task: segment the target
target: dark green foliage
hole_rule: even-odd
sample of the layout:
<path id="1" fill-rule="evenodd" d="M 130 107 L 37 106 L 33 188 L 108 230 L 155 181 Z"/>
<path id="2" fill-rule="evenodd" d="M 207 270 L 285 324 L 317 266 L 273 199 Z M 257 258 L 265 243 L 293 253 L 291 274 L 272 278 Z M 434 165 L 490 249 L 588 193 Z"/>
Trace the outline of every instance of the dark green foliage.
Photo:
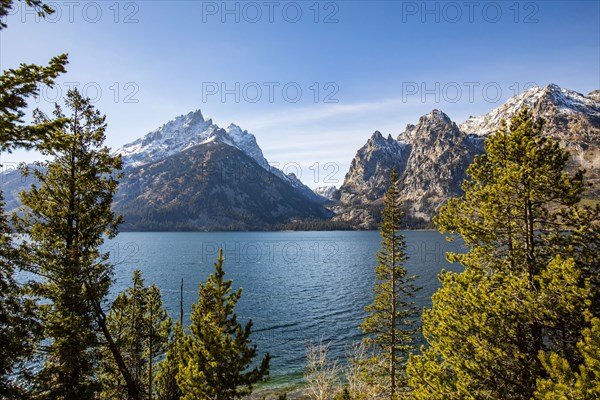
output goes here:
<path id="1" fill-rule="evenodd" d="M 349 222 L 345 221 L 335 221 L 323 219 L 308 219 L 304 220 L 299 220 L 290 222 L 283 224 L 271 226 L 268 230 L 277 231 L 281 230 L 286 231 L 341 231 L 356 230 L 356 227 Z"/>
<path id="2" fill-rule="evenodd" d="M 3 197 L 0 192 L 0 398 L 8 398 L 15 399 L 27 395 L 13 378 L 20 376 L 23 380 L 23 363 L 31 355 L 36 337 L 40 330 L 40 326 L 35 317 L 33 300 L 26 296 L 23 288 L 18 285 L 13 276 L 16 269 L 21 267 L 21 253 L 13 248 L 5 214 Z M 0 76 L 0 151 L 10 151 L 16 148 L 48 148 L 57 144 L 57 130 L 61 125 L 61 121 L 48 123 L 42 122 L 29 125 L 23 122 L 28 99 L 38 94 L 40 84 L 53 85 L 56 77 L 63 72 L 67 61 L 66 54 L 52 59 L 49 65 L 45 67 L 29 64 L 22 64 L 17 68 L 2 72 Z M 7 27 L 3 20 L 14 6 L 14 0 L 0 0 L 0 31 Z M 39 0 L 25 0 L 24 4 L 37 9 L 40 16 L 45 16 L 53 11 Z"/>
<path id="3" fill-rule="evenodd" d="M 364 342 L 375 354 L 374 359 L 369 361 L 374 381 L 381 381 L 378 377 L 383 377 L 384 392 L 391 398 L 406 390 L 406 379 L 405 368 L 409 353 L 413 350 L 417 331 L 414 325 L 418 311 L 412 299 L 417 289 L 413 284 L 415 277 L 408 275 L 403 263 L 407 260 L 404 236 L 399 233 L 403 218 L 402 205 L 399 199 L 398 176 L 394 167 L 391 174 L 389 188 L 385 196 L 385 207 L 382 213 L 382 222 L 380 233 L 382 238 L 381 247 L 377 254 L 378 265 L 375 270 L 377 284 L 374 289 L 374 299 L 372 304 L 366 307 L 368 315 L 360 327 L 366 335 Z"/>
<path id="4" fill-rule="evenodd" d="M 121 160 L 110 155 L 108 148 L 104 147 L 105 117 L 93 108 L 88 99 L 82 98 L 78 91 L 72 90 L 67 93 L 66 105 L 71 114 L 65 115 L 57 104 L 54 119 L 64 121 L 63 140 L 66 145 L 61 149 L 44 149 L 44 153 L 51 157 L 51 161 L 37 164 L 45 168 L 32 171 L 41 185 L 21 194 L 23 216 L 13 216 L 17 232 L 27 235 L 30 239 L 22 244 L 22 251 L 27 254 L 27 268 L 43 278 L 34 293 L 49 301 L 40 307 L 46 337 L 50 339 L 43 369 L 39 377 L 40 397 L 66 399 L 93 398 L 99 389 L 96 377 L 98 360 L 97 307 L 107 294 L 112 279 L 112 267 L 107 261 L 109 255 L 100 253 L 99 248 L 106 238 L 114 237 L 120 219 L 113 214 L 110 208 L 117 182 L 112 172 L 121 168 Z M 37 123 L 50 123 L 49 119 L 38 112 Z"/>
<path id="5" fill-rule="evenodd" d="M 556 218 L 568 233 L 566 236 L 563 230 L 553 230 L 549 232 L 548 240 L 556 249 L 556 254 L 576 259 L 579 267 L 585 278 L 589 279 L 592 298 L 592 311 L 594 316 L 600 317 L 600 203 L 594 206 L 582 205 L 562 209 L 557 212 Z"/>
<path id="6" fill-rule="evenodd" d="M 547 356 L 543 354 L 542 361 L 547 372 L 547 377 L 538 380 L 535 398 L 539 400 L 572 399 L 583 400 L 600 398 L 600 318 L 591 318 L 590 326 L 583 331 L 581 341 L 577 343 L 578 352 L 581 357 L 582 361 L 577 368 L 573 368 L 567 359 L 560 357 L 556 352 Z"/>
<path id="7" fill-rule="evenodd" d="M 183 394 L 182 399 L 187 400 L 205 399 L 224 400 L 239 398 L 252 392 L 252 386 L 265 378 L 268 374 L 270 357 L 267 353 L 258 367 L 252 368 L 250 366 L 257 354 L 256 346 L 251 344 L 250 336 L 252 325 L 251 320 L 244 326 L 238 323 L 234 308 L 242 293 L 242 289 L 233 292 L 231 288 L 232 280 L 224 280 L 222 249 L 215 265 L 215 273 L 210 275 L 206 283 L 200 285 L 198 303 L 193 305 L 192 310 L 190 333 L 185 339 L 180 355 L 180 362 L 177 382 Z"/>
<path id="8" fill-rule="evenodd" d="M 36 318 L 34 301 L 26 297 L 25 288 L 18 285 L 13 276 L 15 269 L 20 263 L 21 255 L 13 245 L 8 225 L 3 212 L 0 216 L 0 399 L 5 398 L 15 399 L 25 397 L 26 391 L 10 376 L 14 374 L 23 380 L 26 371 L 24 363 L 31 356 L 42 327 Z M 0 213 L 3 207 L 2 195 L 0 191 Z"/>
<path id="9" fill-rule="evenodd" d="M 42 18 L 55 12 L 48 4 L 44 4 L 42 0 L 20 0 L 21 4 L 25 4 L 30 7 L 36 10 L 38 15 Z M 1 30 L 7 27 L 3 20 L 9 13 L 12 9 L 14 5 L 15 1 L 13 0 L 0 0 L 0 30 Z"/>
<path id="10" fill-rule="evenodd" d="M 117 296 L 106 319 L 107 326 L 135 382 L 144 398 L 156 398 L 156 390 L 154 382 L 159 359 L 166 350 L 172 323 L 166 312 L 163 308 L 160 290 L 154 285 L 146 287 L 140 271 L 136 270 L 133 274 L 132 286 Z M 101 397 L 107 399 L 126 398 L 128 393 L 126 384 L 112 356 L 109 348 L 103 350 L 104 355 L 102 365 L 101 381 L 103 388 Z"/>
<path id="11" fill-rule="evenodd" d="M 173 334 L 168 343 L 165 358 L 159 365 L 156 380 L 157 398 L 161 400 L 178 400 L 182 397 L 182 393 L 177 383 L 177 376 L 181 360 L 180 352 L 183 348 L 185 336 L 180 321 L 176 321 L 173 331 Z"/>
<path id="12" fill-rule="evenodd" d="M 430 347 L 422 348 L 422 355 L 411 357 L 408 370 L 414 398 L 423 400 L 455 398 L 478 399 L 530 399 L 534 394 L 538 380 L 548 375 L 542 361 L 547 354 L 554 353 L 565 359 L 574 368 L 582 361 L 576 347 L 585 328 L 593 291 L 589 284 L 590 271 L 596 263 L 593 249 L 598 249 L 598 235 L 592 232 L 590 223 L 574 216 L 581 212 L 591 216 L 591 210 L 583 211 L 576 208 L 583 189 L 583 176 L 580 171 L 571 176 L 563 171 L 570 156 L 554 142 L 541 136 L 542 122 L 533 121 L 529 110 L 524 110 L 512 119 L 509 127 L 505 125 L 485 142 L 486 154 L 477 157 L 468 170 L 469 178 L 463 184 L 464 196 L 450 201 L 441 211 L 436 221 L 441 231 L 460 235 L 468 248 L 467 254 L 448 254 L 448 259 L 462 263 L 466 269 L 461 273 L 441 273 L 442 288 L 433 296 L 433 306 L 423 314 L 423 332 Z"/>
<path id="13" fill-rule="evenodd" d="M 45 84 L 52 87 L 55 77 L 64 72 L 68 57 L 64 54 L 51 59 L 49 65 L 44 67 L 31 64 L 21 64 L 18 68 L 5 71 L 0 76 L 0 151 L 10 151 L 15 148 L 44 148 L 49 149 L 58 145 L 57 133 L 61 128 L 63 120 L 37 120 L 34 125 L 23 124 L 24 110 L 27 106 L 27 97 L 37 96 L 39 92 L 39 84 Z"/>
<path id="14" fill-rule="evenodd" d="M 24 124 L 23 119 L 27 105 L 27 99 L 38 95 L 41 84 L 52 87 L 59 74 L 64 73 L 68 57 L 64 54 L 51 59 L 48 66 L 40 66 L 32 64 L 22 64 L 17 68 L 6 70 L 0 76 L 0 151 L 9 151 L 17 147 L 26 148 L 38 147 L 49 148 L 57 145 L 57 130 L 60 130 L 63 121 L 39 121 L 32 125 Z M 39 0 L 26 0 L 21 3 L 37 10 L 40 16 L 45 16 L 53 13 L 53 9 Z M 10 11 L 14 5 L 14 0 L 0 0 L 0 30 L 6 28 L 6 24 L 2 20 Z"/>
<path id="15" fill-rule="evenodd" d="M 334 400 L 352 400 L 352 398 L 347 387 L 343 387 L 345 388 L 336 396 Z"/>

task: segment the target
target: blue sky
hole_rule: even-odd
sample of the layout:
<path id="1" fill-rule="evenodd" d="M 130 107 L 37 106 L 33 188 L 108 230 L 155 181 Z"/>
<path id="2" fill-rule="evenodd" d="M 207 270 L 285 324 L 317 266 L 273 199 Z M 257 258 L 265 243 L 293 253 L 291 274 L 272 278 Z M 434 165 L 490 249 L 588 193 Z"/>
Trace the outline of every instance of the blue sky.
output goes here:
<path id="1" fill-rule="evenodd" d="M 51 2 L 58 12 L 48 21 L 39 20 L 20 4 L 8 18 L 8 27 L 0 35 L 0 68 L 4 70 L 24 62 L 46 63 L 50 57 L 65 52 L 69 54 L 68 72 L 59 81 L 60 92 L 44 89 L 42 97 L 31 105 L 47 109 L 72 85 L 79 85 L 108 118 L 107 144 L 114 149 L 134 140 L 176 116 L 199 109 L 223 128 L 233 122 L 254 133 L 268 161 L 300 174 L 303 181 L 311 187 L 341 183 L 355 152 L 375 130 L 395 136 L 434 108 L 443 110 L 459 124 L 469 116 L 486 113 L 529 85 L 553 83 L 584 93 L 600 88 L 600 2 L 516 1 L 437 2 L 387 1 L 313 1 L 231 1 L 89 1 Z M 35 160 L 36 153 L 1 154 L 4 163 Z"/>

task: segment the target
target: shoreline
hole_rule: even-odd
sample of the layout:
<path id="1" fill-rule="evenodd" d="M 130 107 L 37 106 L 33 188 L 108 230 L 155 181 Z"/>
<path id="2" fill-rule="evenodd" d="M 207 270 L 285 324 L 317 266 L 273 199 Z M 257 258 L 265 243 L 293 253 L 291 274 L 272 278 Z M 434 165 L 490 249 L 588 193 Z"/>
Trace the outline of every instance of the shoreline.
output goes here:
<path id="1" fill-rule="evenodd" d="M 281 229 L 283 230 L 119 230 L 119 233 L 267 233 L 282 232 L 286 233 L 303 232 L 379 232 L 378 228 L 369 230 L 363 229 L 341 230 L 288 230 Z M 401 229 L 400 232 L 438 232 L 438 230 L 434 228 L 424 228 L 420 229 Z"/>
<path id="2" fill-rule="evenodd" d="M 301 400 L 310 399 L 306 389 L 297 386 L 293 386 L 288 388 L 263 388 L 256 390 L 250 395 L 243 398 L 245 400 L 277 400 L 280 396 L 285 395 L 287 400 Z"/>

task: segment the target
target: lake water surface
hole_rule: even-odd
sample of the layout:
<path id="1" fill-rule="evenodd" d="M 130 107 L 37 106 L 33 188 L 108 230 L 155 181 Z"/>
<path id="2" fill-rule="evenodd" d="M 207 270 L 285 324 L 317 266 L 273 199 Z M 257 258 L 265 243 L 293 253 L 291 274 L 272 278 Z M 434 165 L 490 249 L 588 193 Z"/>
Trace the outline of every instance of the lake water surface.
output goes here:
<path id="1" fill-rule="evenodd" d="M 227 278 L 233 279 L 233 288 L 243 287 L 243 294 L 235 310 L 241 323 L 253 319 L 253 338 L 260 353 L 269 352 L 272 356 L 270 386 L 295 385 L 301 381 L 305 358 L 307 341 L 329 343 L 331 357 L 343 357 L 349 345 L 360 339 L 359 325 L 365 315 L 364 307 L 371 302 L 374 279 L 375 254 L 380 246 L 379 232 L 344 232 L 242 232 L 200 233 L 122 233 L 105 244 L 105 249 L 111 251 L 111 260 L 115 263 L 116 281 L 112 288 L 112 296 L 128 287 L 133 269 L 141 269 L 147 284 L 155 283 L 162 291 L 164 304 L 174 319 L 179 318 L 180 285 L 183 278 L 184 324 L 188 324 L 192 303 L 197 301 L 199 283 L 205 280 L 213 271 L 219 248 L 223 248 L 225 260 L 224 267 Z M 445 251 L 462 251 L 462 245 L 445 241 L 445 237 L 434 231 L 405 231 L 409 260 L 405 265 L 410 274 L 418 275 L 417 285 L 423 287 L 415 300 L 420 307 L 429 306 L 431 296 L 439 286 L 437 276 L 442 269 L 458 271 L 461 266 L 448 263 L 444 258 Z"/>

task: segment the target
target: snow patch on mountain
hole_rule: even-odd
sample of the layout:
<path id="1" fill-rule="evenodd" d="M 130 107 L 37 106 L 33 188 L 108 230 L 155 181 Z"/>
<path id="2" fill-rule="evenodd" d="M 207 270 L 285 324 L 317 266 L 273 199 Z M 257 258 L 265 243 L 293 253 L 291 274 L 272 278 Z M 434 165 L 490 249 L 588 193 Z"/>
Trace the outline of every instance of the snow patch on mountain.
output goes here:
<path id="1" fill-rule="evenodd" d="M 213 123 L 211 119 L 205 120 L 200 110 L 177 117 L 139 139 L 120 148 L 114 152 L 122 156 L 125 166 L 139 166 L 158 161 L 186 150 L 194 146 L 215 141 L 221 142 L 238 148 L 252 158 L 264 168 L 268 170 L 268 164 L 259 147 L 254 136 L 233 123 L 225 131 Z"/>
<path id="2" fill-rule="evenodd" d="M 314 193 L 320 196 L 329 200 L 332 200 L 334 195 L 337 190 L 337 186 L 321 186 L 323 187 L 318 187 L 314 189 L 313 190 Z"/>
<path id="3" fill-rule="evenodd" d="M 562 88 L 555 84 L 550 84 L 544 87 L 533 87 L 516 96 L 512 97 L 508 101 L 484 115 L 478 116 L 471 116 L 463 123 L 459 127 L 462 132 L 473 135 L 487 135 L 494 132 L 500 125 L 502 119 L 509 121 L 511 117 L 516 114 L 525 107 L 533 109 L 545 101 L 553 104 L 557 112 L 561 114 L 583 114 L 600 116 L 600 111 L 597 101 L 593 92 L 589 96 L 585 96 L 575 91 Z M 545 107 L 545 113 L 539 116 L 544 117 L 553 112 L 553 111 Z"/>
<path id="4" fill-rule="evenodd" d="M 242 130 L 238 125 L 231 123 L 226 130 L 227 134 L 227 138 L 230 138 L 232 142 L 231 144 L 241 150 L 257 162 L 262 167 L 265 169 L 269 169 L 269 165 L 267 161 L 264 157 L 262 151 L 258 145 L 255 136 L 246 130 Z"/>
<path id="5" fill-rule="evenodd" d="M 116 150 L 115 154 L 121 155 L 125 166 L 135 167 L 158 161 L 179 153 L 192 147 L 216 141 L 238 148 L 264 169 L 272 173 L 303 194 L 306 198 L 319 203 L 323 203 L 324 199 L 316 194 L 306 186 L 292 173 L 286 175 L 281 170 L 269 165 L 257 143 L 255 136 L 232 122 L 225 130 L 221 128 L 210 119 L 205 120 L 200 110 L 177 117 L 139 139 Z"/>

